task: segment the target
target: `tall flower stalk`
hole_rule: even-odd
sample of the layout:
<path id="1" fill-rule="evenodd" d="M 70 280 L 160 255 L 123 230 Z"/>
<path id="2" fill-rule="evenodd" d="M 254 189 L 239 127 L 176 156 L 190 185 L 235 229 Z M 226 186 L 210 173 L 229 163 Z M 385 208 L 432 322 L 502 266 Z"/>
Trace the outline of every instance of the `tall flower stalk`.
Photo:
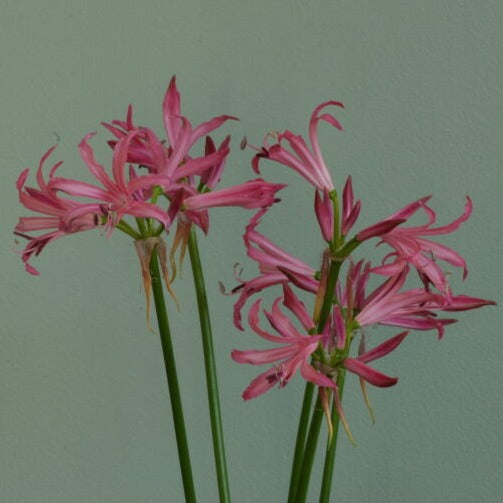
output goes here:
<path id="1" fill-rule="evenodd" d="M 196 503 L 196 498 L 187 437 L 180 390 L 177 377 L 176 362 L 171 336 L 163 290 L 163 286 L 158 259 L 158 254 L 154 247 L 150 261 L 150 272 L 152 283 L 152 288 L 160 336 L 169 392 L 180 466 L 186 503 Z"/>
<path id="2" fill-rule="evenodd" d="M 189 253 L 197 299 L 205 365 L 205 370 L 207 389 L 215 463 L 220 502 L 231 502 L 225 452 L 224 438 L 218 387 L 217 370 L 214 352 L 211 326 L 205 285 L 195 229 L 192 227 L 188 243 Z"/>

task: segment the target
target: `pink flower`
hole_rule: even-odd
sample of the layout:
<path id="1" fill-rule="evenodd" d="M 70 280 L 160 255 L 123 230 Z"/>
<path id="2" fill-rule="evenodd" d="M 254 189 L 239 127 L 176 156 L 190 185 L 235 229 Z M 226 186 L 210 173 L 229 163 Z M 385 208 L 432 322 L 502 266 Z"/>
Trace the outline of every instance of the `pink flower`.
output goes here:
<path id="1" fill-rule="evenodd" d="M 285 251 L 255 230 L 266 210 L 265 209 L 258 212 L 250 221 L 243 237 L 247 250 L 247 255 L 258 263 L 261 275 L 248 281 L 243 281 L 241 285 L 233 289 L 233 293 L 240 291 L 240 295 L 234 306 L 234 324 L 238 329 L 243 330 L 241 322 L 241 312 L 249 297 L 269 287 L 279 284 L 284 284 L 291 282 L 299 288 L 316 293 L 319 283 L 315 278 L 315 270 L 300 260 Z"/>
<path id="2" fill-rule="evenodd" d="M 392 275 L 405 268 L 407 264 L 411 264 L 416 268 L 426 285 L 431 283 L 442 293 L 449 295 L 450 293 L 445 273 L 435 260 L 441 260 L 463 269 L 463 279 L 467 274 L 467 268 L 464 259 L 456 252 L 449 247 L 424 238 L 430 236 L 451 233 L 458 229 L 460 225 L 468 219 L 472 211 L 472 200 L 467 196 L 465 207 L 462 215 L 448 225 L 437 227 L 432 227 L 436 220 L 436 213 L 426 204 L 430 197 L 425 197 L 406 206 L 394 214 L 375 225 L 374 227 L 383 226 L 382 230 L 376 234 L 395 251 L 386 258 L 394 257 L 394 261 L 372 269 L 376 273 L 387 275 Z M 407 228 L 400 225 L 391 229 L 386 229 L 386 225 L 394 221 L 408 219 L 421 208 L 426 213 L 428 220 L 426 224 Z M 358 240 L 366 239 L 360 235 L 356 236 Z"/>
<path id="3" fill-rule="evenodd" d="M 162 223 L 165 227 L 169 227 L 171 222 L 167 212 L 156 205 L 144 201 L 145 192 L 157 185 L 166 185 L 170 182 L 163 175 L 155 175 L 133 176 L 127 179 L 125 169 L 129 144 L 140 132 L 133 131 L 117 142 L 113 153 L 112 172 L 113 178 L 110 178 L 103 166 L 96 162 L 93 152 L 87 141 L 94 134 L 89 134 L 81 141 L 79 148 L 81 156 L 93 176 L 102 184 L 103 188 L 72 179 L 60 178 L 51 179 L 50 189 L 65 192 L 73 196 L 85 197 L 97 201 L 90 203 L 85 203 L 67 213 L 66 218 L 73 219 L 82 213 L 91 212 L 105 217 L 109 235 L 124 216 L 129 215 L 136 217 L 153 218 Z"/>
<path id="4" fill-rule="evenodd" d="M 131 105 L 129 106 L 126 121 L 113 120 L 111 124 L 103 123 L 104 127 L 120 140 L 133 131 L 143 130 L 145 134 L 137 136 L 131 141 L 128 153 L 128 161 L 147 167 L 149 171 L 165 175 L 174 181 L 194 175 L 201 175 L 208 170 L 215 170 L 218 165 L 221 173 L 222 166 L 229 151 L 228 147 L 229 139 L 225 140 L 219 148 L 211 151 L 206 150 L 205 155 L 193 159 L 189 157 L 190 150 L 197 141 L 229 120 L 237 120 L 237 118 L 229 115 L 223 115 L 216 117 L 193 128 L 190 121 L 181 114 L 180 94 L 176 86 L 176 80 L 173 76 L 166 92 L 163 103 L 163 116 L 165 129 L 169 144 L 165 145 L 149 128 L 141 128 L 133 124 L 132 111 Z M 116 142 L 110 140 L 110 145 L 115 149 Z"/>
<path id="5" fill-rule="evenodd" d="M 259 162 L 263 157 L 290 167 L 296 171 L 317 189 L 330 191 L 334 189 L 330 174 L 321 153 L 318 140 L 318 121 L 325 121 L 340 130 L 343 129 L 340 123 L 330 114 L 326 113 L 319 115 L 324 108 L 331 105 L 343 108 L 343 104 L 336 101 L 327 101 L 317 106 L 312 113 L 310 121 L 309 132 L 311 147 L 311 151 L 302 137 L 287 130 L 277 136 L 278 142 L 270 147 L 268 142 L 269 134 L 264 139 L 263 146 L 255 156 L 252 165 L 255 171 L 259 174 Z M 281 145 L 282 139 L 287 141 L 293 153 L 288 150 Z"/>
<path id="6" fill-rule="evenodd" d="M 44 215 L 42 216 L 21 217 L 15 228 L 15 234 L 30 241 L 21 254 L 27 272 L 36 276 L 40 273 L 29 263 L 32 255 L 39 255 L 47 244 L 65 235 L 91 229 L 97 226 L 98 222 L 95 212 L 89 210 L 85 204 L 59 197 L 55 191 L 50 188 L 55 172 L 62 162 L 55 164 L 50 171 L 49 182 L 44 181 L 43 168 L 45 162 L 55 148 L 54 146 L 45 153 L 40 162 L 37 174 L 38 189 L 24 186 L 30 170 L 24 170 L 17 179 L 17 187 L 21 204 L 28 209 Z M 48 230 L 50 231 L 37 237 L 28 236 L 26 232 Z"/>
<path id="7" fill-rule="evenodd" d="M 345 321 L 339 306 L 335 307 L 332 327 L 327 327 L 323 334 L 311 334 L 316 328 L 304 305 L 287 285 L 284 285 L 283 305 L 293 314 L 302 327 L 300 332 L 279 307 L 280 298 L 275 300 L 271 312 L 264 311 L 271 326 L 278 335 L 263 330 L 258 323 L 258 316 L 261 300 L 255 301 L 249 313 L 249 323 L 254 332 L 267 341 L 280 345 L 271 349 L 240 351 L 236 350 L 232 351 L 232 357 L 236 362 L 256 365 L 273 364 L 273 366 L 253 379 L 242 395 L 245 400 L 256 398 L 277 384 L 281 387 L 285 386 L 299 369 L 302 377 L 318 386 L 321 400 L 327 418 L 330 431 L 332 431 L 329 409 L 327 389 L 333 390 L 333 400 L 342 423 L 352 441 L 352 436 L 344 414 L 336 381 L 340 369 L 344 368 L 357 375 L 362 379 L 376 386 L 387 387 L 396 384 L 398 379 L 384 374 L 367 365 L 367 363 L 387 355 L 399 345 L 408 333 L 404 332 L 388 340 L 370 351 L 361 351 L 357 358 L 347 358 Z"/>
<path id="8" fill-rule="evenodd" d="M 245 390 L 242 395 L 245 400 L 258 397 L 277 384 L 282 387 L 287 384 L 299 368 L 304 379 L 313 382 L 318 386 L 334 388 L 335 384 L 331 379 L 311 366 L 308 361 L 310 356 L 317 348 L 324 335 L 310 335 L 306 333 L 299 332 L 286 316 L 280 310 L 278 304 L 281 299 L 275 301 L 271 312 L 264 312 L 270 324 L 279 335 L 274 335 L 262 329 L 259 324 L 258 317 L 261 301 L 259 298 L 252 306 L 249 312 L 249 325 L 263 339 L 282 346 L 273 349 L 240 351 L 234 350 L 231 356 L 237 363 L 246 363 L 255 365 L 274 364 L 272 368 L 256 377 Z M 306 309 L 297 301 L 287 306 L 296 316 L 299 321 L 305 321 L 307 313 L 296 314 Z"/>
<path id="9" fill-rule="evenodd" d="M 183 129 L 184 124 L 181 113 L 181 104 L 180 95 L 176 86 L 176 77 L 173 76 L 166 92 L 163 104 L 164 123 L 170 145 L 178 144 L 187 133 Z M 202 123 L 189 132 L 188 140 L 189 148 L 197 142 L 198 140 L 219 127 L 228 120 L 238 120 L 236 117 L 228 115 L 222 115 L 213 118 L 206 122 Z"/>
<path id="10" fill-rule="evenodd" d="M 366 296 L 364 290 L 372 269 L 368 263 L 363 271 L 360 262 L 357 266 L 353 266 L 348 273 L 343 299 L 351 313 L 355 308 L 358 314 L 354 317 L 360 327 L 376 324 L 419 330 L 437 330 L 440 339 L 443 335 L 445 326 L 456 322 L 456 319 L 438 317 L 439 312 L 461 311 L 478 308 L 487 305 L 495 305 L 494 301 L 462 295 L 451 295 L 447 297 L 427 291 L 423 288 L 400 291 L 405 282 L 408 271 L 407 267 L 388 279 Z"/>
<path id="11" fill-rule="evenodd" d="M 456 319 L 437 319 L 436 311 L 443 310 L 447 300 L 441 295 L 434 294 L 423 289 L 413 289 L 401 292 L 400 291 L 405 282 L 409 270 L 405 268 L 384 282 L 362 301 L 362 305 L 358 306 L 360 310 L 354 319 L 361 327 L 378 324 L 421 330 L 437 329 L 439 338 L 443 336 L 445 325 L 455 323 Z M 367 268 L 366 274 L 370 273 Z"/>

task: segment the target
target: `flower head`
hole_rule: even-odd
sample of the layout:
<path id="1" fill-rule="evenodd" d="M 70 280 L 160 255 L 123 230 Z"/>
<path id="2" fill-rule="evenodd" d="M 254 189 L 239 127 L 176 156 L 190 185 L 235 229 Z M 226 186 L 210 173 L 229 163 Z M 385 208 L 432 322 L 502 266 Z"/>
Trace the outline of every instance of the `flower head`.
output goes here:
<path id="1" fill-rule="evenodd" d="M 266 158 L 290 167 L 296 171 L 317 189 L 330 191 L 334 189 L 331 177 L 320 150 L 318 139 L 318 121 L 325 121 L 340 130 L 343 129 L 338 120 L 332 115 L 328 113 L 319 114 L 328 106 L 344 107 L 342 103 L 335 101 L 327 101 L 317 106 L 312 113 L 309 126 L 309 134 L 311 145 L 311 150 L 302 137 L 287 130 L 277 136 L 277 143 L 270 145 L 268 141 L 272 134 L 265 135 L 262 147 L 255 156 L 252 163 L 254 170 L 259 174 L 259 160 Z M 287 142 L 291 151 L 286 148 L 280 143 L 284 140 Z"/>
<path id="2" fill-rule="evenodd" d="M 40 273 L 30 264 L 31 256 L 40 254 L 47 244 L 65 235 L 92 229 L 98 225 L 98 219 L 94 210 L 88 208 L 85 204 L 59 196 L 56 191 L 51 188 L 51 184 L 57 169 L 61 166 L 62 162 L 58 162 L 51 168 L 48 181 L 44 180 L 43 168 L 46 161 L 56 147 L 52 147 L 44 155 L 40 161 L 36 177 L 38 184 L 38 188 L 26 187 L 25 185 L 29 172 L 27 168 L 19 176 L 16 184 L 21 204 L 26 208 L 43 216 L 20 217 L 15 229 L 15 234 L 28 240 L 28 244 L 21 254 L 27 272 L 36 276 Z M 25 233 L 36 232 L 39 231 L 49 231 L 35 237 Z"/>
<path id="3" fill-rule="evenodd" d="M 167 185 L 167 179 L 161 175 L 148 174 L 140 177 L 135 175 L 134 171 L 130 172 L 130 176 L 126 176 L 127 155 L 130 143 L 140 132 L 133 131 L 117 142 L 113 152 L 112 171 L 112 177 L 109 176 L 104 167 L 96 162 L 93 151 L 87 141 L 94 135 L 88 134 L 80 143 L 79 150 L 82 158 L 91 173 L 100 183 L 103 187 L 98 187 L 88 183 L 71 179 L 61 178 L 54 178 L 51 182 L 50 186 L 52 190 L 64 192 L 74 197 L 83 197 L 94 200 L 94 202 L 84 203 L 80 207 L 69 213 L 68 218 L 73 218 L 81 212 L 91 212 L 102 215 L 105 219 L 109 235 L 125 215 L 130 215 L 136 217 L 153 218 L 162 223 L 165 227 L 169 227 L 171 223 L 167 212 L 156 205 L 145 201 L 149 190 L 158 185 Z"/>
<path id="4" fill-rule="evenodd" d="M 292 283 L 302 289 L 313 292 L 317 291 L 319 283 L 315 276 L 315 270 L 304 262 L 288 253 L 255 229 L 268 208 L 259 211 L 250 221 L 243 236 L 248 256 L 258 264 L 260 275 L 252 279 L 241 282 L 239 286 L 233 289 L 233 293 L 239 292 L 239 297 L 234 306 L 234 324 L 238 329 L 243 330 L 241 319 L 241 312 L 245 304 L 250 297 L 266 288 L 280 284 Z"/>
<path id="5" fill-rule="evenodd" d="M 450 291 L 444 271 L 438 264 L 436 260 L 441 260 L 463 269 L 463 279 L 467 274 L 467 268 L 465 260 L 456 252 L 447 246 L 432 241 L 425 237 L 450 233 L 455 231 L 470 217 L 472 210 L 471 198 L 467 197 L 463 213 L 451 223 L 443 226 L 433 227 L 436 221 L 436 213 L 426 204 L 431 197 L 424 197 L 406 206 L 389 217 L 371 227 L 380 230 L 369 237 L 368 232 L 363 231 L 357 235 L 357 239 L 361 241 L 370 237 L 377 236 L 395 250 L 385 258 L 393 260 L 372 269 L 375 273 L 390 275 L 395 274 L 410 264 L 416 268 L 426 286 L 431 283 L 442 293 L 449 295 Z M 407 227 L 401 225 L 420 209 L 424 211 L 428 219 L 426 223 L 422 225 Z M 393 222 L 399 222 L 399 224 L 386 227 Z"/>

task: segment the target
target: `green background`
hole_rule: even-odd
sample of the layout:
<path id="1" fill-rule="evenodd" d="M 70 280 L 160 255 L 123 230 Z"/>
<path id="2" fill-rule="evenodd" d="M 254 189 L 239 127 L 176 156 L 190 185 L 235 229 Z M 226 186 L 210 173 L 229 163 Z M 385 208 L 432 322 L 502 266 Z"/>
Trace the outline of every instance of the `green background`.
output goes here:
<path id="1" fill-rule="evenodd" d="M 456 269 L 451 278 L 458 291 L 501 301 L 503 111 L 502 107 L 503 3 L 499 1 L 144 1 L 2 1 L 0 9 L 0 69 L 2 198 L 0 396 L 0 502 L 179 502 L 182 494 L 159 340 L 147 332 L 139 269 L 132 243 L 119 231 L 109 240 L 95 232 L 72 236 L 51 245 L 34 264 L 42 272 L 38 279 L 25 274 L 11 233 L 19 215 L 28 213 L 19 206 L 14 185 L 20 169 L 36 166 L 43 152 L 60 138 L 55 159 L 65 159 L 65 175 L 87 178 L 75 147 L 84 134 L 97 129 L 100 121 L 123 117 L 128 103 L 134 103 L 137 120 L 162 133 L 161 101 L 170 76 L 176 72 L 186 115 L 195 123 L 226 112 L 242 119 L 223 128 L 233 134 L 233 146 L 222 185 L 237 184 L 251 177 L 249 152 L 236 149 L 243 134 L 257 144 L 267 130 L 287 128 L 305 134 L 311 109 L 324 99 L 340 99 L 347 109 L 336 114 L 346 128 L 344 134 L 323 126 L 320 143 L 339 187 L 350 172 L 363 207 L 359 229 L 420 196 L 431 193 L 442 224 L 460 214 L 467 193 L 474 199 L 474 215 L 459 231 L 442 240 L 465 256 L 471 273 L 463 285 Z M 354 377 L 350 378 L 343 403 L 358 445 L 355 449 L 341 434 L 332 501 L 385 503 L 496 502 L 503 500 L 501 375 L 502 339 L 499 307 L 465 313 L 440 342 L 433 333 L 415 333 L 377 368 L 401 378 L 396 388 L 370 390 L 378 419 L 372 427 Z M 230 323 L 233 298 L 220 295 L 217 281 L 233 287 L 233 263 L 242 263 L 245 278 L 255 275 L 255 266 L 246 259 L 241 239 L 247 211 L 214 210 L 209 237 L 201 240 L 213 317 L 233 502 L 284 502 L 303 383 L 299 377 L 283 388 L 245 404 L 239 395 L 259 369 L 232 363 L 230 350 L 259 347 L 252 333 L 239 334 Z M 199 501 L 217 502 L 199 341 L 189 267 L 174 286 L 182 303 L 182 313 L 170 309 Z M 269 180 L 289 183 L 279 206 L 263 221 L 262 231 L 315 266 L 322 250 L 312 214 L 312 188 L 280 166 L 264 163 L 264 174 Z M 94 139 L 100 159 L 109 159 L 109 152 Z M 312 486 L 317 487 L 321 464 L 316 464 Z"/>

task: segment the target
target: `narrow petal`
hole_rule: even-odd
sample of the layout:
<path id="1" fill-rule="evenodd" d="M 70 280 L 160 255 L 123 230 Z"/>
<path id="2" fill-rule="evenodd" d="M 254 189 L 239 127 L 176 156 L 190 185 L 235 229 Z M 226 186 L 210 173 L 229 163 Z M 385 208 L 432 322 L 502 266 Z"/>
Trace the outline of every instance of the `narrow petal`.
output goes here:
<path id="1" fill-rule="evenodd" d="M 283 303 L 297 318 L 301 323 L 307 332 L 308 331 L 316 327 L 303 302 L 298 298 L 290 287 L 285 283 L 283 286 L 283 291 L 284 295 L 283 299 Z"/>
<path id="2" fill-rule="evenodd" d="M 262 350 L 249 350 L 245 351 L 233 350 L 231 356 L 233 360 L 239 363 L 244 363 L 258 365 L 275 362 L 292 356 L 298 349 L 294 346 L 288 345 L 288 346 L 277 348 Z"/>
<path id="3" fill-rule="evenodd" d="M 171 225 L 171 221 L 168 217 L 167 212 L 154 204 L 134 201 L 130 205 L 127 213 L 135 217 L 146 218 L 153 218 L 157 220 L 164 225 L 165 229 L 169 229 Z"/>
<path id="4" fill-rule="evenodd" d="M 429 195 L 431 196 L 426 196 L 405 206 L 393 214 L 389 216 L 386 220 L 390 220 L 403 219 L 407 220 L 408 219 L 421 208 L 425 206 L 426 202 L 433 196 Z"/>
<path id="5" fill-rule="evenodd" d="M 270 312 L 264 310 L 264 313 L 269 322 L 272 327 L 286 339 L 290 339 L 294 340 L 297 338 L 302 338 L 303 336 L 298 331 L 295 327 L 290 319 L 279 309 L 279 303 L 281 300 L 281 298 L 277 298 L 273 304 L 272 311 Z"/>
<path id="6" fill-rule="evenodd" d="M 21 232 L 27 232 L 41 230 L 58 228 L 60 220 L 58 217 L 20 217 L 18 223 L 15 228 L 16 231 Z"/>
<path id="7" fill-rule="evenodd" d="M 59 178 L 55 178 L 51 181 L 50 188 L 61 191 L 73 196 L 78 196 L 87 197 L 105 202 L 111 202 L 111 197 L 110 193 L 93 185 L 83 182 L 71 179 Z"/>
<path id="8" fill-rule="evenodd" d="M 261 299 L 256 300 L 250 309 L 248 316 L 248 320 L 249 324 L 253 331 L 266 340 L 277 343 L 284 344 L 286 339 L 282 336 L 274 335 L 262 329 L 259 324 L 259 314 L 261 303 Z M 288 343 L 289 341 L 287 338 L 286 340 Z"/>
<path id="9" fill-rule="evenodd" d="M 368 363 L 374 360 L 385 356 L 397 348 L 400 343 L 405 339 L 409 332 L 405 331 L 387 340 L 383 343 L 376 347 L 362 354 L 357 358 L 359 362 Z"/>
<path id="10" fill-rule="evenodd" d="M 361 231 L 357 234 L 356 239 L 360 242 L 364 241 L 377 236 L 381 236 L 386 234 L 399 225 L 406 221 L 403 219 L 392 219 L 388 220 L 384 220 L 372 225 Z"/>
<path id="11" fill-rule="evenodd" d="M 337 304 L 333 310 L 333 322 L 335 333 L 335 341 L 337 349 L 344 349 L 346 342 L 346 331 L 345 322 L 341 312 L 340 308 Z"/>
<path id="12" fill-rule="evenodd" d="M 191 124 L 184 116 L 180 117 L 181 125 L 176 143 L 172 143 L 173 150 L 172 154 L 169 158 L 165 167 L 162 171 L 162 173 L 171 178 L 173 177 L 180 164 L 188 155 L 190 146 L 190 136 L 192 128 Z"/>
<path id="13" fill-rule="evenodd" d="M 110 179 L 103 166 L 97 163 L 94 157 L 94 153 L 92 149 L 88 143 L 88 140 L 93 137 L 96 133 L 90 133 L 83 138 L 79 145 L 79 151 L 82 159 L 87 166 L 91 173 L 97 180 L 101 182 L 104 187 L 109 190 L 115 190 L 115 186 L 111 179 Z"/>
<path id="14" fill-rule="evenodd" d="M 398 381 L 398 378 L 391 377 L 381 373 L 359 361 L 361 360 L 348 358 L 349 359 L 344 360 L 344 367 L 351 372 L 356 374 L 361 377 L 366 381 L 375 386 L 382 387 L 387 387 L 395 385 Z"/>
<path id="15" fill-rule="evenodd" d="M 271 184 L 261 179 L 257 179 L 246 182 L 243 184 L 202 194 L 185 199 L 184 204 L 186 209 L 196 211 L 213 207 L 222 206 L 237 206 L 249 209 L 261 208 L 272 205 L 276 200 L 275 193 L 286 186 L 283 184 Z"/>
<path id="16" fill-rule="evenodd" d="M 266 392 L 274 386 L 274 385 L 280 381 L 280 378 L 278 374 L 278 370 L 275 368 L 271 368 L 273 369 L 269 369 L 252 380 L 249 386 L 245 390 L 242 395 L 243 399 L 247 400 L 258 397 Z"/>
<path id="17" fill-rule="evenodd" d="M 247 300 L 253 295 L 271 286 L 284 283 L 289 280 L 281 273 L 274 274 L 265 274 L 248 281 L 239 287 L 237 288 L 241 290 L 240 295 L 233 308 L 233 321 L 235 326 L 240 330 L 244 330 L 241 320 L 241 312 Z"/>
<path id="18" fill-rule="evenodd" d="M 225 148 L 211 154 L 188 160 L 178 168 L 174 175 L 174 180 L 178 181 L 183 178 L 196 175 L 202 175 L 208 170 L 212 168 L 217 164 L 220 164 L 229 153 L 229 148 Z"/>
<path id="19" fill-rule="evenodd" d="M 351 176 L 348 176 L 345 184 L 343 190 L 342 204 L 343 214 L 343 218 L 347 218 L 347 217 L 351 212 L 353 208 L 354 204 L 354 197 L 352 185 L 352 180 Z"/>
<path id="20" fill-rule="evenodd" d="M 301 374 L 304 379 L 308 381 L 313 383 L 318 386 L 327 388 L 334 389 L 336 386 L 332 379 L 320 372 L 316 370 L 304 360 L 300 367 Z"/>
<path id="21" fill-rule="evenodd" d="M 473 309 L 488 305 L 496 305 L 496 302 L 490 300 L 472 297 L 465 295 L 459 295 L 451 297 L 447 306 L 443 307 L 443 311 L 461 311 Z"/>
<path id="22" fill-rule="evenodd" d="M 332 240 L 334 228 L 333 221 L 333 206 L 326 189 L 323 193 L 323 200 L 321 197 L 318 190 L 315 191 L 315 214 L 323 237 L 325 241 L 329 242 Z"/>
<path id="23" fill-rule="evenodd" d="M 193 145 L 199 139 L 215 129 L 219 128 L 222 124 L 229 120 L 239 120 L 238 118 L 233 116 L 227 115 L 221 115 L 199 125 L 193 130 L 190 139 L 190 145 Z"/>
<path id="24" fill-rule="evenodd" d="M 163 101 L 163 110 L 164 124 L 170 145 L 175 145 L 178 139 L 181 110 L 180 105 L 180 94 L 176 86 L 176 76 L 172 76 Z"/>
<path id="25" fill-rule="evenodd" d="M 341 226 L 341 232 L 344 236 L 348 234 L 352 227 L 353 227 L 359 216 L 361 208 L 361 202 L 358 200 L 347 217 L 343 218 Z"/>
<path id="26" fill-rule="evenodd" d="M 457 219 L 447 225 L 431 229 L 431 228 L 421 232 L 421 234 L 426 235 L 433 235 L 450 233 L 458 229 L 462 223 L 468 220 L 472 212 L 473 206 L 472 200 L 467 195 L 464 210 L 461 216 Z"/>

